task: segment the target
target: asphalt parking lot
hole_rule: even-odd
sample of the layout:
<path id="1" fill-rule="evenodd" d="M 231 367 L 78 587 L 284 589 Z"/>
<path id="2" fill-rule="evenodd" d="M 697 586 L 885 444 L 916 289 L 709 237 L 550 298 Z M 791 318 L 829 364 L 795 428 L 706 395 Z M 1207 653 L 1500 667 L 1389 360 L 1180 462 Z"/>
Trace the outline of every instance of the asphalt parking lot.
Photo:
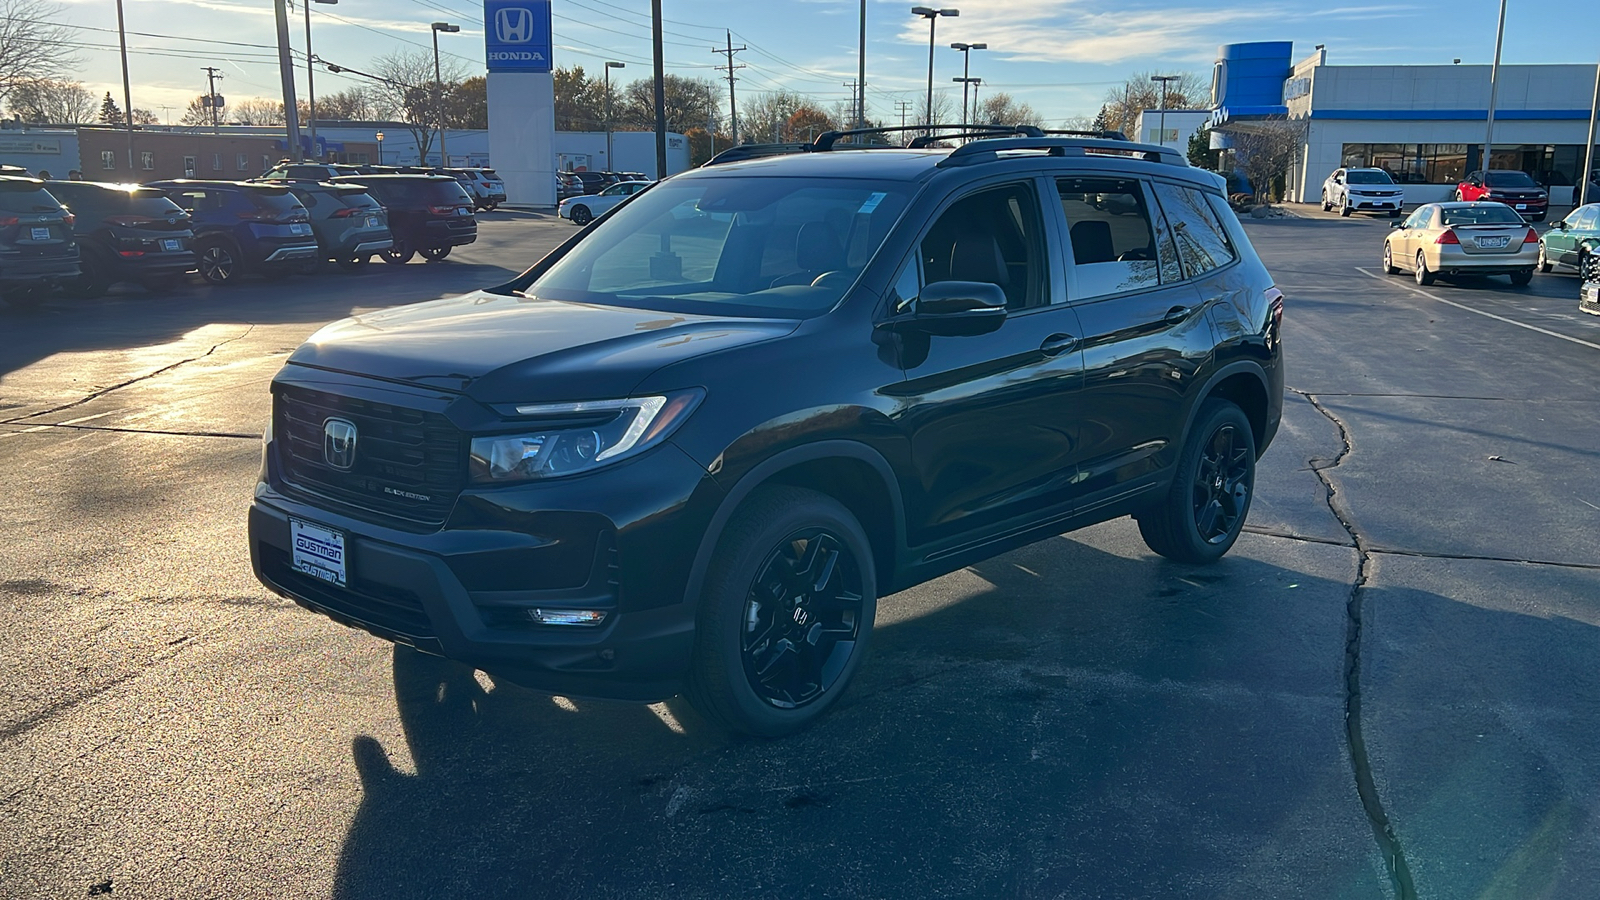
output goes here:
<path id="1" fill-rule="evenodd" d="M 1123 519 L 1004 555 L 880 602 L 873 654 L 839 707 L 811 731 L 777 742 L 731 739 L 707 727 L 681 699 L 646 707 L 547 697 L 332 624 L 268 593 L 251 577 L 244 528 L 272 374 L 291 349 L 327 320 L 499 282 L 574 233 L 569 222 L 509 211 L 483 215 L 479 241 L 444 261 L 153 295 L 136 288 L 0 314 L 0 686 L 0 897 L 760 897 L 1130 897 L 1509 898 L 1593 896 L 1600 881 L 1600 674 L 1600 564 L 1592 536 L 1600 532 L 1600 318 L 1579 313 L 1572 274 L 1539 275 L 1523 290 L 1501 278 L 1423 287 L 1377 268 L 1386 219 L 1329 217 L 1305 207 L 1298 218 L 1245 222 L 1288 302 L 1284 328 L 1289 390 L 1284 427 L 1264 458 L 1248 532 L 1218 566 L 1182 567 L 1153 556 Z"/>

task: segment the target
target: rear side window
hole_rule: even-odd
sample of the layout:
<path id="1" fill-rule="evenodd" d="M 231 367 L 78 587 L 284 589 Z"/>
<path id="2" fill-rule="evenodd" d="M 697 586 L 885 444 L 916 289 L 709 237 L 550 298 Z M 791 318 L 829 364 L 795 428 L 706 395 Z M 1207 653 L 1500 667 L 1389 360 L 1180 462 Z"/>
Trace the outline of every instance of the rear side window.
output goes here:
<path id="1" fill-rule="evenodd" d="M 294 195 L 285 190 L 251 190 L 246 193 L 255 207 L 263 209 L 268 209 L 281 212 L 293 209 L 300 204 Z"/>
<path id="2" fill-rule="evenodd" d="M 61 205 L 51 194 L 32 182 L 22 181 L 0 183 L 0 211 L 15 213 L 36 213 L 57 212 L 61 210 Z"/>
<path id="3" fill-rule="evenodd" d="M 1237 256 L 1231 240 L 1201 190 L 1158 182 L 1152 186 L 1172 231 L 1185 277 L 1194 278 L 1232 262 Z"/>
<path id="4" fill-rule="evenodd" d="M 1091 178 L 1061 178 L 1057 183 L 1063 210 L 1066 217 L 1079 299 L 1120 293 L 1154 287 L 1160 282 L 1164 262 L 1171 270 L 1167 280 L 1177 280 L 1174 255 L 1165 228 L 1161 236 L 1166 246 L 1159 247 L 1141 183 L 1133 179 Z"/>
<path id="5" fill-rule="evenodd" d="M 369 209 L 377 209 L 382 205 L 365 191 L 341 191 L 334 195 L 343 206 L 352 208 Z"/>

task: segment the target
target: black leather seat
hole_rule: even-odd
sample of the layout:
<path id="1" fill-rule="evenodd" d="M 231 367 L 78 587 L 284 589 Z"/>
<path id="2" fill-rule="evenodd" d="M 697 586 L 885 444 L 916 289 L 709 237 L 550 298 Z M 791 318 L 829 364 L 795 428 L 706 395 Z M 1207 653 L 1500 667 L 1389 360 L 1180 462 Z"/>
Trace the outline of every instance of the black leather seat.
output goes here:
<path id="1" fill-rule="evenodd" d="M 842 270 L 845 266 L 845 250 L 835 230 L 826 222 L 808 222 L 799 229 L 796 240 L 796 263 L 802 270 L 775 278 L 770 286 L 775 287 L 789 285 L 809 285 L 818 277 L 825 273 Z"/>
<path id="2" fill-rule="evenodd" d="M 1098 220 L 1087 220 L 1074 223 L 1069 230 L 1075 264 L 1080 265 L 1115 261 L 1116 257 L 1109 223 Z"/>

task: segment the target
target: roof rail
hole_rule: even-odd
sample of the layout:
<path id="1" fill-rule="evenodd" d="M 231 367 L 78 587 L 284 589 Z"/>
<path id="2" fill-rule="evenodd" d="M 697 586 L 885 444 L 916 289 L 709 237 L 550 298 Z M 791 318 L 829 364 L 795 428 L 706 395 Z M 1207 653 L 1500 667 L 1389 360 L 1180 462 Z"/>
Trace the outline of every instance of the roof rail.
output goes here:
<path id="1" fill-rule="evenodd" d="M 975 164 L 994 160 L 1000 152 L 1013 151 L 1042 150 L 1053 156 L 1078 156 L 1091 155 L 1121 156 L 1185 167 L 1189 165 L 1185 157 L 1170 148 L 1147 144 L 1103 139 L 1052 137 L 1035 138 L 1022 137 L 978 140 L 957 148 L 937 165 L 944 167 Z"/>
<path id="2" fill-rule="evenodd" d="M 1073 136 L 1122 141 L 1130 140 L 1123 131 L 1109 129 L 1097 130 L 1051 129 L 1044 129 L 1041 134 L 1049 136 Z"/>
<path id="3" fill-rule="evenodd" d="M 812 144 L 803 142 L 792 142 L 788 143 L 739 144 L 718 153 L 705 163 L 707 166 L 779 155 L 808 152 L 814 149 Z"/>
<path id="4" fill-rule="evenodd" d="M 934 141 L 963 136 L 964 132 L 978 135 L 989 134 L 1020 134 L 1036 137 L 1043 135 L 1039 128 L 1031 125 L 924 125 L 876 127 L 822 132 L 810 146 L 811 152 L 821 152 L 833 149 L 835 143 L 842 138 L 866 135 L 882 135 L 911 132 L 928 132 L 912 140 L 911 147 L 925 147 Z M 933 132 L 957 132 L 953 134 L 937 135 Z"/>

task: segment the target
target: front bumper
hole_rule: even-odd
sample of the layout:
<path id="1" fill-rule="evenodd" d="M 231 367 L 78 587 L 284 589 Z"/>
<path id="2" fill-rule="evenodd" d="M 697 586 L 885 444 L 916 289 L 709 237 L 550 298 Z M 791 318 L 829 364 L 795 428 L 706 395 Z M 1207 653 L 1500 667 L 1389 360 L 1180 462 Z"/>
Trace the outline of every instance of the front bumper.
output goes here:
<path id="1" fill-rule="evenodd" d="M 685 598 L 689 566 L 721 493 L 702 469 L 670 443 L 612 469 L 557 483 L 463 493 L 444 528 L 424 534 L 403 530 L 261 483 L 248 517 L 251 554 L 255 576 L 275 592 L 340 623 L 468 665 L 528 687 L 565 695 L 654 702 L 680 693 L 693 644 L 695 609 Z M 346 586 L 340 587 L 298 571 L 292 566 L 291 516 L 343 531 L 346 543 Z M 593 627 L 539 625 L 526 614 L 533 608 L 608 610 L 603 624 Z M 269 479 L 277 478 L 269 449 Z"/>
<path id="2" fill-rule="evenodd" d="M 1347 197 L 1350 208 L 1356 211 L 1399 211 L 1403 204 L 1403 196 L 1383 197 L 1369 197 L 1351 194 Z"/>
<path id="3" fill-rule="evenodd" d="M 1586 281 L 1580 287 L 1579 309 L 1584 312 L 1600 316 L 1600 282 Z"/>

